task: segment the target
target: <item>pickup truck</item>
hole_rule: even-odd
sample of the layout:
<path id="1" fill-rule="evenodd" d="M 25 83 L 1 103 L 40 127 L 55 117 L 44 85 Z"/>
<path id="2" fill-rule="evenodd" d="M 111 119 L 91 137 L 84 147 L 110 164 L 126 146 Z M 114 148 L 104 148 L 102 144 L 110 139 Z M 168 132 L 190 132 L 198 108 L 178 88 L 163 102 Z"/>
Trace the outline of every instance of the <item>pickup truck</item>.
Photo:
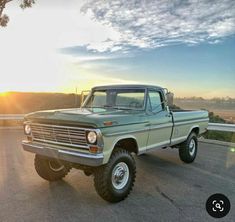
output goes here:
<path id="1" fill-rule="evenodd" d="M 94 183 L 97 193 L 105 200 L 111 202 L 117 202 L 126 198 L 129 194 L 133 187 L 136 175 L 136 166 L 133 154 L 140 155 L 155 149 L 171 147 L 172 148 L 178 148 L 180 158 L 184 163 L 189 163 L 193 162 L 197 154 L 198 144 L 198 136 L 207 130 L 208 122 L 208 112 L 203 110 L 199 111 L 188 111 L 182 110 L 174 111 L 169 109 L 166 89 L 157 86 L 145 85 L 110 85 L 108 86 L 97 86 L 92 89 L 80 108 L 40 111 L 29 114 L 25 116 L 24 129 L 27 139 L 22 141 L 23 149 L 30 152 L 35 153 L 35 168 L 37 173 L 46 180 L 51 181 L 59 180 L 68 174 L 71 168 L 75 168 L 84 171 L 85 175 L 94 175 Z"/>

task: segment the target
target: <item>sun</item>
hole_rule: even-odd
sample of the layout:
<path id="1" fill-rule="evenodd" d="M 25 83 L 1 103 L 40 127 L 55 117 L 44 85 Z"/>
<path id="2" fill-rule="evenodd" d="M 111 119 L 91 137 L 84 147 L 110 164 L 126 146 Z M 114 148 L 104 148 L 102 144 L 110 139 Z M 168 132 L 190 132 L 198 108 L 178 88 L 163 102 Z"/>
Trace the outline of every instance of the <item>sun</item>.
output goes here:
<path id="1" fill-rule="evenodd" d="M 10 93 L 8 92 L 0 92 L 0 97 L 3 97 L 8 95 Z"/>

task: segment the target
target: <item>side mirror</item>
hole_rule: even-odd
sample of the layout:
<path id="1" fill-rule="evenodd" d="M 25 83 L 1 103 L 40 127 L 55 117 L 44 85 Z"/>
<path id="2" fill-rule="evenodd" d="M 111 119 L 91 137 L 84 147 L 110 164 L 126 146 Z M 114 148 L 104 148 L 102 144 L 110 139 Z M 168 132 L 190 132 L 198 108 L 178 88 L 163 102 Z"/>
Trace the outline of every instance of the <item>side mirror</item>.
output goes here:
<path id="1" fill-rule="evenodd" d="M 170 92 L 167 92 L 166 94 L 168 106 L 171 107 L 172 107 L 174 103 L 173 104 L 174 94 Z"/>

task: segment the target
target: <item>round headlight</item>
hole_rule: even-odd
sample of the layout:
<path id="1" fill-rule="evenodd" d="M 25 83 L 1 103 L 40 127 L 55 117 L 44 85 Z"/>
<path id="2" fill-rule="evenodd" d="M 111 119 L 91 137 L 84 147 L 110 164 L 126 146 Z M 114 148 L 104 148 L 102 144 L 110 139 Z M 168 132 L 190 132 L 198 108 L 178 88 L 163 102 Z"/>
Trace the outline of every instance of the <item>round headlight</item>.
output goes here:
<path id="1" fill-rule="evenodd" d="M 97 138 L 97 134 L 95 132 L 91 131 L 89 133 L 88 131 L 87 138 L 88 142 L 92 144 L 94 144 L 96 142 Z"/>
<path id="2" fill-rule="evenodd" d="M 24 130 L 26 135 L 30 135 L 31 133 L 31 128 L 29 124 L 27 124 L 24 126 Z"/>

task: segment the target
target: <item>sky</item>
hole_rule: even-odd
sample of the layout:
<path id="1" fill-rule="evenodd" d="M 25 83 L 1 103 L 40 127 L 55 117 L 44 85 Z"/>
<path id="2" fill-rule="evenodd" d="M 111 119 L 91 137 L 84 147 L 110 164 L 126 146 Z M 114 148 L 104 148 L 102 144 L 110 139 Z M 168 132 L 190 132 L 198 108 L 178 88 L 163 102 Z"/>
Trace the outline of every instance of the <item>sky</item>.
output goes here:
<path id="1" fill-rule="evenodd" d="M 19 6 L 19 1 L 9 2 L 4 12 L 11 18 L 7 28 L 0 28 L 0 92 L 13 91 L 48 92 L 64 92 L 69 93 L 82 90 L 86 90 L 96 85 L 140 83 L 152 84 L 166 87 L 178 97 L 198 96 L 208 98 L 229 96 L 235 98 L 235 0 L 229 0 L 200 0 L 181 1 L 177 0 L 159 0 L 155 1 L 145 0 L 131 0 L 127 1 L 121 0 L 90 0 L 86 1 L 78 0 L 52 0 L 48 1 L 44 0 L 37 1 L 33 8 L 22 10 Z"/>

